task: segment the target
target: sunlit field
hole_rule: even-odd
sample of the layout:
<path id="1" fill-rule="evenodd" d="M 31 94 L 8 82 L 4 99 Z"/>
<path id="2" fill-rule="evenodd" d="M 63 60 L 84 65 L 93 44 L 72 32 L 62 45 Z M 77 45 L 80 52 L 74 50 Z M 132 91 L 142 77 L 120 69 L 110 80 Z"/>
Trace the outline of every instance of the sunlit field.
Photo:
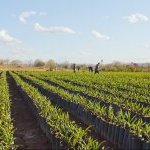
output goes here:
<path id="1" fill-rule="evenodd" d="M 0 139 L 2 139 L 1 146 L 4 149 L 9 149 L 18 146 L 14 144 L 15 139 L 14 134 L 16 127 L 13 123 L 17 116 L 13 115 L 14 119 L 10 117 L 11 111 L 21 111 L 15 106 L 15 102 L 10 102 L 9 99 L 14 99 L 20 94 L 20 98 L 25 103 L 20 103 L 20 105 L 27 105 L 34 114 L 32 117 L 37 120 L 37 124 L 41 127 L 42 131 L 51 142 L 50 143 L 51 147 L 65 149 L 111 149 L 122 148 L 126 147 L 128 149 L 149 149 L 150 141 L 150 108 L 149 110 L 150 102 L 150 73 L 125 73 L 101 72 L 97 74 L 85 72 L 78 72 L 74 73 L 70 72 L 30 71 L 16 71 L 8 72 L 2 71 L 0 81 L 1 96 L 1 114 L 0 123 L 5 125 L 0 130 Z M 26 110 L 25 110 L 19 113 L 26 113 Z M 28 127 L 32 129 L 32 126 Z"/>

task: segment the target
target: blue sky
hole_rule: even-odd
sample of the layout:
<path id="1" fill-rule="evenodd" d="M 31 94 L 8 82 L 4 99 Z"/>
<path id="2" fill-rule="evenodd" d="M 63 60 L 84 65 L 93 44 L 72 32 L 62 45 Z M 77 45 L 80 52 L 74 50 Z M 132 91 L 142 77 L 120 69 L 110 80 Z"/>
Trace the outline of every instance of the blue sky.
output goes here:
<path id="1" fill-rule="evenodd" d="M 150 62 L 150 10 L 149 8 L 150 4 L 149 0 L 100 0 L 20 0 L 6 0 L 0 2 L 0 58 L 28 60 L 32 60 L 39 58 L 44 60 L 53 59 L 58 62 L 67 61 L 75 63 L 96 63 L 102 59 L 107 63 L 114 61 L 131 62 Z"/>

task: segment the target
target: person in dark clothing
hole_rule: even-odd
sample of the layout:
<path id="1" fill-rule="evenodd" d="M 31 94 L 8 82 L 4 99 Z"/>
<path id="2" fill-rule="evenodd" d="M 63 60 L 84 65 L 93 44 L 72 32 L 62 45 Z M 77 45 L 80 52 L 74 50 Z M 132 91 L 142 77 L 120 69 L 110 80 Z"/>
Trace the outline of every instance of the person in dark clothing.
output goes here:
<path id="1" fill-rule="evenodd" d="M 76 71 L 76 64 L 73 64 L 73 70 L 75 74 Z"/>
<path id="2" fill-rule="evenodd" d="M 93 67 L 89 66 L 89 68 L 88 66 L 89 72 L 93 72 Z"/>
<path id="3" fill-rule="evenodd" d="M 100 63 L 98 63 L 97 65 L 96 63 L 95 70 L 95 74 L 98 73 L 99 73 L 99 67 Z"/>
<path id="4" fill-rule="evenodd" d="M 77 66 L 78 73 L 80 70 L 80 66 Z"/>

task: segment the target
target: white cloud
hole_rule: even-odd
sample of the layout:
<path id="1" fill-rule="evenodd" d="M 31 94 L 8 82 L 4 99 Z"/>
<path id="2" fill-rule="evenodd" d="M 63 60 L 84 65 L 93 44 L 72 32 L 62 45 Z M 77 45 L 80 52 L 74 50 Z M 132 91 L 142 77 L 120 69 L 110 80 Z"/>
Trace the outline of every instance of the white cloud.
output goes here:
<path id="1" fill-rule="evenodd" d="M 38 12 L 39 16 L 46 16 L 48 14 L 45 12 L 39 12 L 39 14 Z"/>
<path id="2" fill-rule="evenodd" d="M 38 23 L 37 22 L 34 26 L 34 29 L 37 31 L 42 32 L 57 33 L 66 33 L 75 34 L 76 32 L 70 28 L 68 27 L 61 26 L 47 27 L 43 26 Z"/>
<path id="3" fill-rule="evenodd" d="M 18 40 L 18 39 L 11 35 L 5 30 L 3 29 L 4 30 L 0 30 L 0 42 L 4 43 L 5 45 L 9 47 L 10 52 L 11 52 L 16 56 L 21 56 L 25 54 L 27 50 L 26 51 L 26 46 L 24 45 L 22 41 Z"/>
<path id="4" fill-rule="evenodd" d="M 34 11 L 25 11 L 21 13 L 19 17 L 19 19 L 22 23 L 26 24 L 27 23 L 27 19 L 32 16 L 34 16 L 38 13 Z"/>
<path id="5" fill-rule="evenodd" d="M 137 14 L 132 14 L 129 16 L 124 17 L 128 22 L 133 23 L 145 22 L 149 21 L 149 18 L 146 16 L 140 13 L 135 13 Z"/>
<path id="6" fill-rule="evenodd" d="M 19 16 L 20 23 L 21 22 L 25 24 L 27 23 L 27 19 L 33 16 L 39 16 L 40 17 L 45 16 L 48 14 L 46 12 L 42 12 L 30 11 L 26 11 L 22 12 Z"/>
<path id="7" fill-rule="evenodd" d="M 14 43 L 20 43 L 20 41 L 14 37 L 8 34 L 6 30 L 1 30 L 0 33 L 0 40 L 5 43 L 9 44 Z"/>
<path id="8" fill-rule="evenodd" d="M 94 37 L 98 39 L 109 40 L 110 38 L 110 37 L 101 33 L 94 30 L 90 33 L 94 36 Z"/>

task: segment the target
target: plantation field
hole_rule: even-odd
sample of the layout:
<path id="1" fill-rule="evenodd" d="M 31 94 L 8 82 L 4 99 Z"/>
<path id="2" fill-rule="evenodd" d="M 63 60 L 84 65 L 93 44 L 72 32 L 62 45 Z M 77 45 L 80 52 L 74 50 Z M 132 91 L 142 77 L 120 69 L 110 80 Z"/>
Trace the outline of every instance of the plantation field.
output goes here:
<path id="1" fill-rule="evenodd" d="M 123 73 L 105 72 L 97 74 L 82 72 L 73 73 L 71 72 L 59 72 L 37 71 L 2 71 L 0 74 L 0 141 L 0 149 L 17 149 L 21 148 L 26 149 L 72 149 L 87 150 L 110 149 L 150 149 L 150 73 Z"/>

